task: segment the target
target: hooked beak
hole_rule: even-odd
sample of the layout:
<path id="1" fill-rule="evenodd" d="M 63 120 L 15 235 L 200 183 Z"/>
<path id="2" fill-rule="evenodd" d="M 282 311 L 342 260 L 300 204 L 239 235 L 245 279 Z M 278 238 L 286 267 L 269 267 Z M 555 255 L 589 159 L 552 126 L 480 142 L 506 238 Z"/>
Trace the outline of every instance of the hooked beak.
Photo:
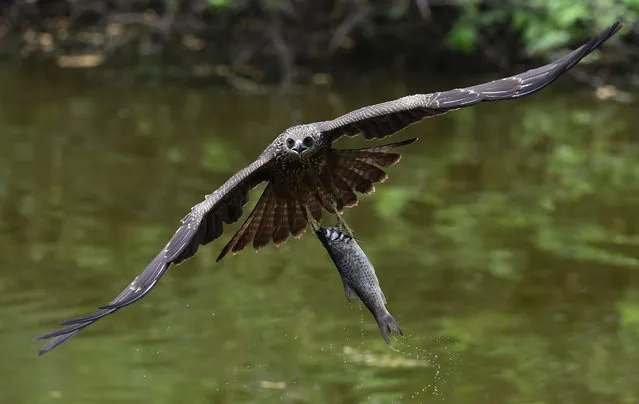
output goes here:
<path id="1" fill-rule="evenodd" d="M 303 150 L 304 152 L 307 148 L 308 147 L 304 146 L 302 141 L 296 141 L 295 146 L 294 144 L 293 150 L 301 157 Z"/>

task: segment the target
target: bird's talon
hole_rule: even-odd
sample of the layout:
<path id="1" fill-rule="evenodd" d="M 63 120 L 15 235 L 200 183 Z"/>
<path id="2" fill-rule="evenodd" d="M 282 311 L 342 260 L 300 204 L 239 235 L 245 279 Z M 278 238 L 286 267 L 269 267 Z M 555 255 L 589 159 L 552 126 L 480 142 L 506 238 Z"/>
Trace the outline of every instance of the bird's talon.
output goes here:
<path id="1" fill-rule="evenodd" d="M 339 218 L 336 225 L 337 229 L 341 232 L 346 233 L 351 237 L 353 237 L 353 232 L 343 219 L 339 216 L 338 215 Z"/>

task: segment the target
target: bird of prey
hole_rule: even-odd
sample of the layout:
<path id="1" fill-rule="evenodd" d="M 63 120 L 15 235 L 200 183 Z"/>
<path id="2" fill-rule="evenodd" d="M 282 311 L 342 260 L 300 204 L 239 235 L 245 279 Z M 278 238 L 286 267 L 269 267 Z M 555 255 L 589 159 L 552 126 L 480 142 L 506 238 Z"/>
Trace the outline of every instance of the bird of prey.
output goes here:
<path id="1" fill-rule="evenodd" d="M 235 223 L 242 215 L 244 205 L 248 202 L 250 190 L 265 181 L 267 185 L 255 207 L 237 232 L 221 251 L 218 261 L 229 252 L 236 253 L 252 242 L 254 248 L 258 250 L 272 241 L 276 246 L 282 243 L 291 235 L 298 237 L 304 232 L 309 222 L 319 221 L 324 210 L 337 215 L 338 223 L 344 225 L 340 215 L 344 207 L 351 207 L 357 204 L 357 193 L 373 193 L 375 183 L 383 181 L 388 177 L 383 169 L 397 163 L 401 155 L 392 149 L 412 143 L 416 138 L 380 146 L 357 149 L 337 149 L 332 146 L 341 137 L 361 134 L 368 140 L 388 137 L 425 118 L 441 115 L 449 111 L 483 102 L 514 99 L 534 93 L 551 83 L 612 36 L 622 27 L 618 21 L 578 48 L 552 63 L 512 76 L 474 86 L 426 94 L 417 94 L 358 109 L 332 120 L 293 126 L 282 132 L 253 162 L 230 177 L 226 182 L 193 208 L 182 220 L 180 226 L 164 248 L 132 282 L 116 298 L 92 315 L 63 322 L 64 328 L 42 335 L 38 339 L 50 339 L 39 351 L 40 356 L 66 341 L 85 327 L 105 316 L 135 302 L 148 294 L 171 265 L 178 264 L 194 255 L 199 247 L 219 238 L 223 231 L 223 224 Z"/>

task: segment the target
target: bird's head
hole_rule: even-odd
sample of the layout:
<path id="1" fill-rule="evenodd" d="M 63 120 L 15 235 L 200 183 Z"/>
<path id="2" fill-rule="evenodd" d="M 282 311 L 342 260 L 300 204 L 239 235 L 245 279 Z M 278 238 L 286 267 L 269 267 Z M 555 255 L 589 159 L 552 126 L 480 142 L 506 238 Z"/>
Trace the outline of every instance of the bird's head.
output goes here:
<path id="1" fill-rule="evenodd" d="M 282 135 L 283 144 L 281 148 L 288 153 L 290 158 L 303 159 L 307 158 L 315 153 L 320 148 L 320 133 L 311 125 L 298 125 L 287 129 Z"/>

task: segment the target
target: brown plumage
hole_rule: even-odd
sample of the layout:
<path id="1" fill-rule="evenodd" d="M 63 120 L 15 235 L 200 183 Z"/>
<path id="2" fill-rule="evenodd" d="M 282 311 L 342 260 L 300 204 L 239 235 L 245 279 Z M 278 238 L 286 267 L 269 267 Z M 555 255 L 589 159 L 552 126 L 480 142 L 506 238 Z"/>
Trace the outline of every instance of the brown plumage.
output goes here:
<path id="1" fill-rule="evenodd" d="M 408 140 L 381 146 L 359 149 L 330 149 L 326 156 L 326 163 L 318 174 L 306 173 L 303 178 L 301 192 L 311 215 L 317 221 L 321 220 L 323 210 L 333 213 L 342 212 L 343 208 L 355 206 L 357 202 L 356 192 L 372 192 L 374 183 L 386 181 L 387 175 L 380 167 L 389 167 L 397 163 L 401 157 L 400 153 L 390 152 L 391 149 L 409 144 L 417 140 L 413 138 Z M 277 245 L 281 245 L 291 233 L 298 238 L 306 229 L 308 220 L 304 210 L 298 201 L 284 195 L 278 195 L 273 185 L 269 183 L 254 209 L 244 223 L 222 250 L 217 260 L 221 260 L 226 254 L 239 252 L 253 240 L 253 246 L 257 251 L 272 241 Z M 287 223 L 283 221 L 285 210 L 289 211 Z"/>
<path id="2" fill-rule="evenodd" d="M 237 252 L 252 242 L 255 249 L 264 248 L 271 240 L 278 246 L 291 235 L 299 238 L 308 225 L 307 209 L 315 220 L 319 220 L 324 210 L 334 214 L 357 204 L 356 192 L 365 193 L 373 192 L 375 183 L 383 182 L 387 177 L 383 169 L 396 163 L 400 156 L 390 149 L 413 142 L 414 139 L 389 145 L 353 150 L 333 149 L 333 143 L 342 137 L 361 134 L 367 139 L 380 139 L 393 134 L 420 120 L 486 101 L 508 100 L 535 93 L 549 84 L 618 31 L 622 24 L 616 23 L 580 47 L 554 62 L 513 76 L 470 87 L 428 94 L 418 94 L 358 109 L 332 120 L 294 126 L 281 133 L 251 164 L 237 172 L 182 219 L 181 225 L 163 249 L 118 297 L 92 315 L 64 322 L 65 328 L 43 335 L 39 339 L 53 338 L 40 349 L 40 355 L 64 342 L 88 325 L 107 315 L 144 297 L 155 285 L 172 264 L 178 264 L 194 255 L 199 247 L 220 237 L 223 231 L 223 224 L 235 223 L 241 217 L 251 189 L 263 182 L 269 183 L 256 206 L 239 230 L 222 250 L 218 260 L 230 252 Z"/>

